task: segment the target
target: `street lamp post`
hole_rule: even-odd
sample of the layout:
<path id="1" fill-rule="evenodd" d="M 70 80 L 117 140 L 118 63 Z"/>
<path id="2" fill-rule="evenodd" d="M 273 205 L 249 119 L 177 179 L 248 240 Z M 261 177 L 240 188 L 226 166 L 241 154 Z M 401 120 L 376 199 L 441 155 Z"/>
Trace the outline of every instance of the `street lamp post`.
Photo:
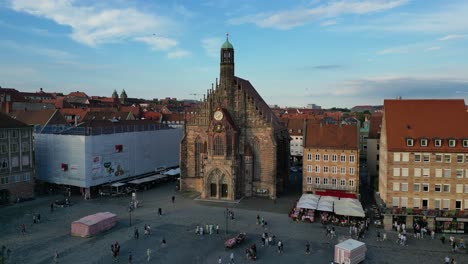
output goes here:
<path id="1" fill-rule="evenodd" d="M 225 213 L 225 217 L 226 223 L 225 221 L 226 225 L 226 236 L 228 233 L 228 222 L 229 214 L 229 210 L 227 207 Z"/>
<path id="2" fill-rule="evenodd" d="M 131 205 L 128 209 L 129 215 L 129 226 L 132 226 L 132 217 L 131 219 L 132 213 L 132 208 Z"/>

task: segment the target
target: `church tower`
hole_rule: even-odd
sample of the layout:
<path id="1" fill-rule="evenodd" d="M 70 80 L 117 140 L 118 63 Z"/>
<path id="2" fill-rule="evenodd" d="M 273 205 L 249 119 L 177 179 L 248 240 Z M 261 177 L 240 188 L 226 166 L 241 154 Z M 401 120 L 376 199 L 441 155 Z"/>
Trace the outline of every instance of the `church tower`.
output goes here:
<path id="1" fill-rule="evenodd" d="M 228 38 L 228 34 L 226 34 L 226 40 L 222 46 L 220 52 L 220 87 L 224 98 L 223 102 L 221 102 L 223 106 L 229 110 L 232 110 L 233 108 L 234 89 L 235 84 L 234 69 L 234 49 Z"/>

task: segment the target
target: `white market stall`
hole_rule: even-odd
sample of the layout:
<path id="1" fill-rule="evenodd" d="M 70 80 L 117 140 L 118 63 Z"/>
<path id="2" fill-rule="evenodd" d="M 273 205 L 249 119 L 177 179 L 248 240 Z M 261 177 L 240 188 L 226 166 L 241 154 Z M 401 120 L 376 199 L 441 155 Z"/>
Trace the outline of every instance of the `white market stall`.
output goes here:
<path id="1" fill-rule="evenodd" d="M 365 243 L 353 239 L 349 239 L 342 242 L 336 245 L 335 244 L 334 261 L 336 263 L 357 264 L 365 260 L 366 253 L 367 249 Z"/>

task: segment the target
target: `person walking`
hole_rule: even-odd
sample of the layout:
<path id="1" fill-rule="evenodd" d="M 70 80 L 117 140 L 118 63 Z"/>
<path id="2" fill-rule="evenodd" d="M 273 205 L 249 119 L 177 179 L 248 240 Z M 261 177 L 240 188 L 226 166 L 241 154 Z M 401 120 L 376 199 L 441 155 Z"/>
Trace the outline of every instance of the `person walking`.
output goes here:
<path id="1" fill-rule="evenodd" d="M 257 213 L 256 222 L 256 224 L 259 225 L 260 223 L 260 217 Z"/>
<path id="2" fill-rule="evenodd" d="M 26 233 L 26 225 L 23 223 L 21 226 L 21 231 L 23 235 Z"/>
<path id="3" fill-rule="evenodd" d="M 173 205 L 175 202 L 175 196 L 171 196 L 173 197 L 171 198 Z"/>
<path id="4" fill-rule="evenodd" d="M 219 234 L 219 226 L 220 225 L 216 224 L 216 229 L 215 227 L 216 231 L 216 234 Z"/>
<path id="5" fill-rule="evenodd" d="M 131 264 L 132 262 L 132 254 L 130 250 L 128 257 L 128 264 Z"/>
<path id="6" fill-rule="evenodd" d="M 52 202 L 50 205 L 50 212 L 53 212 L 54 208 L 54 204 Z"/>
<path id="7" fill-rule="evenodd" d="M 220 255 L 218 259 L 218 264 L 222 264 L 222 259 Z"/>
<path id="8" fill-rule="evenodd" d="M 146 252 L 147 257 L 147 261 L 148 263 L 151 259 L 151 257 L 152 251 L 149 247 Z"/>
<path id="9" fill-rule="evenodd" d="M 137 227 L 135 227 L 134 232 L 134 237 L 137 241 L 139 238 L 139 232 Z"/>
<path id="10" fill-rule="evenodd" d="M 433 229 L 431 232 L 431 239 L 434 240 L 435 236 L 435 232 Z"/>
<path id="11" fill-rule="evenodd" d="M 230 254 L 230 264 L 234 264 L 234 254 L 232 251 Z"/>
<path id="12" fill-rule="evenodd" d="M 161 216 L 162 216 L 162 208 L 158 208 L 158 215 Z"/>
<path id="13" fill-rule="evenodd" d="M 166 246 L 166 241 L 164 237 L 163 237 L 161 242 L 161 246 L 164 247 Z"/>
<path id="14" fill-rule="evenodd" d="M 58 251 L 56 249 L 55 251 L 53 260 L 55 264 L 58 263 L 59 255 Z"/>
<path id="15" fill-rule="evenodd" d="M 281 240 L 279 240 L 277 246 L 278 244 L 278 253 L 282 253 L 282 249 L 283 245 Z"/>
<path id="16" fill-rule="evenodd" d="M 308 254 L 310 254 L 310 245 L 308 241 L 306 243 L 306 249 L 305 253 Z"/>

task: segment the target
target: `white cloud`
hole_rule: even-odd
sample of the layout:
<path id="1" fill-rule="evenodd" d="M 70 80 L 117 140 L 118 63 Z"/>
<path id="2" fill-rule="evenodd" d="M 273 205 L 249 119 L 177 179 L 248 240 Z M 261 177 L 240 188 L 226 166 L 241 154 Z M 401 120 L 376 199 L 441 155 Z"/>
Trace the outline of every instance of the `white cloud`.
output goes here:
<path id="1" fill-rule="evenodd" d="M 451 34 L 453 35 L 447 35 L 443 37 L 438 39 L 438 40 L 443 41 L 458 39 L 463 39 L 467 37 L 467 35 Z"/>
<path id="2" fill-rule="evenodd" d="M 438 46 L 432 46 L 434 47 L 430 47 L 425 50 L 428 51 L 434 51 L 439 50 L 442 48 Z"/>
<path id="3" fill-rule="evenodd" d="M 164 37 L 152 36 L 147 36 L 145 37 L 139 37 L 133 38 L 137 41 L 139 41 L 145 43 L 150 46 L 153 50 L 166 50 L 170 49 L 174 47 L 179 43 L 173 39 Z"/>
<path id="4" fill-rule="evenodd" d="M 181 58 L 186 57 L 191 55 L 192 54 L 188 51 L 184 50 L 177 50 L 170 52 L 167 54 L 168 58 Z"/>
<path id="5" fill-rule="evenodd" d="M 384 49 L 377 52 L 378 55 L 397 54 L 409 53 L 410 49 L 408 46 L 399 46 L 401 47 L 396 47 Z"/>
<path id="6" fill-rule="evenodd" d="M 336 1 L 311 8 L 298 8 L 293 10 L 289 10 L 270 13 L 258 13 L 258 14 L 231 19 L 228 22 L 232 24 L 238 24 L 253 23 L 260 27 L 282 29 L 284 30 L 303 25 L 320 19 L 328 19 L 337 17 L 341 15 L 350 14 L 355 14 L 359 15 L 385 11 L 406 4 L 409 0 L 385 0 L 363 1 L 352 0 L 348 1 Z"/>
<path id="7" fill-rule="evenodd" d="M 219 51 L 221 46 L 223 42 L 223 39 L 218 37 L 208 37 L 201 40 L 202 47 L 204 48 L 207 55 L 211 57 L 217 58 L 219 55 Z"/>
<path id="8" fill-rule="evenodd" d="M 327 26 L 331 26 L 337 24 L 337 21 L 335 20 L 326 20 L 328 21 L 323 21 L 325 22 L 320 23 L 320 25 L 325 27 Z"/>
<path id="9" fill-rule="evenodd" d="M 15 51 L 23 53 L 29 53 L 46 57 L 57 60 L 62 60 L 71 59 L 74 57 L 71 53 L 61 50 L 41 47 L 37 46 L 22 44 L 20 44 L 14 41 L 8 40 L 0 40 L 0 47 L 7 49 L 15 50 Z"/>
<path id="10" fill-rule="evenodd" d="M 148 35 L 155 32 L 159 33 L 164 32 L 171 26 L 172 22 L 165 17 L 152 15 L 146 13 L 132 8 L 105 8 L 101 6 L 89 6 L 79 5 L 77 0 L 10 0 L 10 6 L 13 10 L 26 13 L 51 20 L 58 24 L 65 26 L 70 27 L 71 31 L 70 37 L 77 42 L 90 46 L 95 46 L 104 43 L 117 42 L 129 38 L 146 43 L 158 49 L 168 46 L 177 41 L 168 38 L 160 41 L 165 43 L 149 41 L 144 38 L 137 38 L 142 35 Z"/>

